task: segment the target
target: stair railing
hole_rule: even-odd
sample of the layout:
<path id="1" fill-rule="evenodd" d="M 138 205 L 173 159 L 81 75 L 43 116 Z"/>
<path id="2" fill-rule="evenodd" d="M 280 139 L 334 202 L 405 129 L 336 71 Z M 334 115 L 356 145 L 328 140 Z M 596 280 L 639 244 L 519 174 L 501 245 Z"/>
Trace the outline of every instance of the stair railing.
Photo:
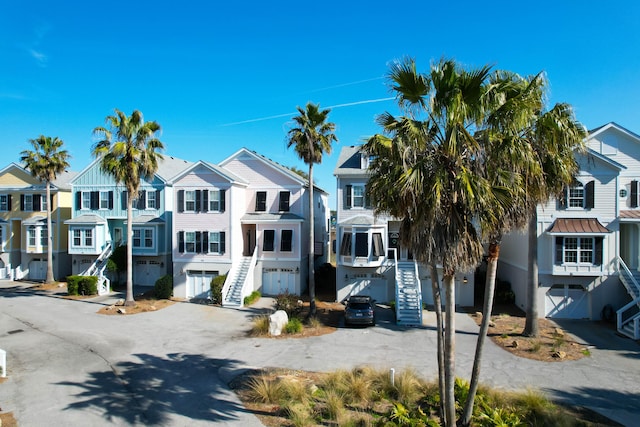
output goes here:
<path id="1" fill-rule="evenodd" d="M 624 326 L 629 323 L 632 323 L 633 330 L 632 337 L 634 339 L 640 339 L 640 286 L 631 272 L 624 262 L 620 257 L 617 257 L 618 271 L 621 281 L 628 293 L 632 296 L 633 300 L 616 311 L 616 323 L 618 332 L 628 335 L 624 330 Z"/>

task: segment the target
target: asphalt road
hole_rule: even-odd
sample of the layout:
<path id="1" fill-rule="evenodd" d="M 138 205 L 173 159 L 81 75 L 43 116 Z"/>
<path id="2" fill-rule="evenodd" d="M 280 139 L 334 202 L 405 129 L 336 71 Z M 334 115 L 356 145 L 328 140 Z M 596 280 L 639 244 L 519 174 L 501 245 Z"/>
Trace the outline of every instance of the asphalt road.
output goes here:
<path id="1" fill-rule="evenodd" d="M 370 328 L 341 328 L 333 334 L 303 339 L 269 339 L 247 337 L 251 317 L 270 303 L 267 298 L 256 308 L 237 310 L 187 303 L 178 303 L 159 311 L 129 316 L 106 316 L 97 314 L 98 309 L 113 302 L 115 297 L 73 301 L 33 291 L 25 285 L 0 281 L 0 348 L 7 351 L 8 377 L 0 386 L 0 407 L 3 412 L 13 412 L 21 427 L 60 424 L 75 426 L 135 425 L 195 426 L 215 423 L 221 425 L 260 426 L 258 419 L 245 409 L 227 385 L 231 378 L 251 367 L 278 367 L 322 371 L 366 365 L 401 370 L 410 366 L 428 379 L 436 379 L 436 340 L 433 316 L 427 312 L 423 328 L 398 327 L 385 312 L 379 313 L 377 326 Z M 564 322 L 563 327 L 588 344 L 594 345 L 590 357 L 574 362 L 547 363 L 517 358 L 488 341 L 480 378 L 487 385 L 511 389 L 534 387 L 555 399 L 589 407 L 625 425 L 636 425 L 640 415 L 640 346 L 590 322 Z M 456 374 L 469 379 L 478 327 L 465 313 L 456 315 Z"/>

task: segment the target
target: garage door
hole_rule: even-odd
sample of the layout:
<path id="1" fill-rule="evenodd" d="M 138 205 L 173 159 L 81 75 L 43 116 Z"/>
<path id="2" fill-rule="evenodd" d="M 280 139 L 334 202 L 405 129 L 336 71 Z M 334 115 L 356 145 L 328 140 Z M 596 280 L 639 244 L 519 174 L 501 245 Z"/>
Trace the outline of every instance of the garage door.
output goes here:
<path id="1" fill-rule="evenodd" d="M 545 317 L 556 318 L 578 319 L 589 318 L 589 313 L 588 292 L 580 285 L 575 285 L 555 284 L 547 292 L 545 300 Z"/>
<path id="2" fill-rule="evenodd" d="M 212 279 L 218 275 L 218 271 L 199 271 L 189 270 L 187 273 L 187 298 L 208 298 L 210 294 L 210 284 Z"/>
<path id="3" fill-rule="evenodd" d="M 295 281 L 296 275 L 293 269 L 287 268 L 265 268 L 263 271 L 262 281 L 263 293 L 266 295 L 278 295 L 287 292 L 291 294 L 295 294 Z"/>
<path id="4" fill-rule="evenodd" d="M 356 278 L 352 283 L 352 290 L 350 295 L 364 295 L 369 296 L 377 302 L 385 302 L 389 301 L 387 289 L 387 280 L 382 278 Z"/>
<path id="5" fill-rule="evenodd" d="M 160 278 L 162 273 L 161 268 L 160 262 L 152 260 L 136 260 L 133 273 L 133 278 L 134 284 L 144 286 L 154 286 L 156 281 Z"/>
<path id="6" fill-rule="evenodd" d="M 46 277 L 47 264 L 45 260 L 35 259 L 30 261 L 29 266 L 29 280 L 38 281 L 45 281 Z"/>

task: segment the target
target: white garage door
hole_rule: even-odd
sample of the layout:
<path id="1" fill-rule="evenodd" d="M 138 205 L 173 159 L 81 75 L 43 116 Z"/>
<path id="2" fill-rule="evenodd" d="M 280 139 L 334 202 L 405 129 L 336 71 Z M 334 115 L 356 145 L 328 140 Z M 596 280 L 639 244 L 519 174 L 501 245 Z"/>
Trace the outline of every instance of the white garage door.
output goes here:
<path id="1" fill-rule="evenodd" d="M 278 295 L 287 292 L 291 294 L 295 294 L 295 280 L 296 276 L 294 270 L 289 268 L 265 268 L 263 271 L 262 283 L 263 293 L 266 295 Z"/>
<path id="2" fill-rule="evenodd" d="M 144 286 L 154 286 L 156 281 L 161 277 L 161 267 L 160 262 L 151 260 L 136 260 L 133 273 L 133 278 L 134 284 Z"/>
<path id="3" fill-rule="evenodd" d="M 555 284 L 547 292 L 545 300 L 545 316 L 552 318 L 581 319 L 590 317 L 589 313 L 588 292 L 580 285 L 575 285 Z"/>
<path id="4" fill-rule="evenodd" d="M 212 279 L 218 275 L 218 271 L 199 271 L 189 270 L 187 273 L 187 298 L 208 298 L 210 295 L 210 284 Z"/>
<path id="5" fill-rule="evenodd" d="M 30 261 L 29 266 L 29 279 L 35 281 L 45 281 L 46 277 L 47 264 L 45 260 L 35 259 Z"/>
<path id="6" fill-rule="evenodd" d="M 387 283 L 386 279 L 380 278 L 356 278 L 352 284 L 352 290 L 350 295 L 358 295 L 369 296 L 377 302 L 387 302 L 389 299 L 387 289 Z"/>

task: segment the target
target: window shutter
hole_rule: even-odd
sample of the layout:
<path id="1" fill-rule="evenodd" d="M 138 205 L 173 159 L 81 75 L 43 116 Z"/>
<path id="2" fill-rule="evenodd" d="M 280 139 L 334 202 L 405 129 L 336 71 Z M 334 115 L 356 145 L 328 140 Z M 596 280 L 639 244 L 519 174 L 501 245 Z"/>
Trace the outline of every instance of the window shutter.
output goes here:
<path id="1" fill-rule="evenodd" d="M 201 191 L 199 190 L 195 190 L 195 212 L 200 212 L 201 210 Z"/>
<path id="2" fill-rule="evenodd" d="M 41 195 L 38 194 L 34 194 L 33 197 L 33 211 L 36 212 L 40 211 L 41 209 Z"/>
<path id="3" fill-rule="evenodd" d="M 224 212 L 226 207 L 225 206 L 225 198 L 226 190 L 220 190 L 220 212 Z"/>
<path id="4" fill-rule="evenodd" d="M 566 209 L 567 207 L 567 191 L 568 191 L 567 187 L 564 187 L 561 194 L 559 199 L 558 200 L 558 208 L 561 209 Z"/>
<path id="5" fill-rule="evenodd" d="M 371 206 L 369 194 L 369 186 L 367 185 L 365 185 L 364 192 L 364 207 L 366 208 L 370 208 Z"/>
<path id="6" fill-rule="evenodd" d="M 290 209 L 290 192 L 288 191 L 281 191 L 279 194 L 279 211 L 284 212 L 288 212 Z"/>
<path id="7" fill-rule="evenodd" d="M 114 207 L 114 202 L 113 198 L 114 194 L 113 191 L 109 191 L 108 194 L 108 207 L 111 211 Z"/>
<path id="8" fill-rule="evenodd" d="M 81 210 L 82 207 L 81 204 L 82 193 L 79 191 L 75 193 L 75 209 L 77 210 Z"/>
<path id="9" fill-rule="evenodd" d="M 637 180 L 633 180 L 632 182 L 631 180 L 631 189 L 630 187 L 631 193 L 630 206 L 634 208 L 639 206 L 638 205 L 638 182 Z"/>
<path id="10" fill-rule="evenodd" d="M 97 191 L 92 191 L 90 194 L 90 206 L 91 210 L 98 210 L 99 208 L 99 192 Z"/>
<path id="11" fill-rule="evenodd" d="M 225 253 L 225 232 L 220 232 L 220 252 L 221 254 Z"/>
<path id="12" fill-rule="evenodd" d="M 206 254 L 207 253 L 209 252 L 209 234 L 207 231 L 203 231 L 202 234 L 202 252 Z"/>
<path id="13" fill-rule="evenodd" d="M 351 198 L 352 186 L 350 185 L 346 185 L 345 188 L 345 201 L 344 205 L 345 209 L 351 209 L 352 205 L 352 196 Z"/>
<path id="14" fill-rule="evenodd" d="M 20 197 L 20 210 L 23 211 L 24 211 L 24 194 L 21 194 Z"/>
<path id="15" fill-rule="evenodd" d="M 196 253 L 202 253 L 202 233 L 198 231 L 195 234 L 196 243 L 195 241 L 196 250 L 195 248 Z"/>
<path id="16" fill-rule="evenodd" d="M 179 190 L 178 193 L 178 204 L 177 211 L 181 213 L 182 212 L 184 212 L 184 190 Z"/>
<path id="17" fill-rule="evenodd" d="M 555 240 L 556 249 L 555 264 L 560 266 L 563 262 L 563 237 L 561 237 L 557 236 Z"/>
<path id="18" fill-rule="evenodd" d="M 121 196 L 122 209 L 125 210 L 127 209 L 127 203 L 128 195 L 126 190 L 123 190 Z"/>
<path id="19" fill-rule="evenodd" d="M 53 200 L 54 202 L 54 193 L 51 193 L 50 196 L 49 205 L 51 210 L 53 211 L 54 205 Z"/>
<path id="20" fill-rule="evenodd" d="M 595 181 L 593 180 L 586 184 L 585 189 L 585 208 L 588 209 L 593 209 L 594 207 L 594 191 L 595 185 L 594 187 Z"/>
<path id="21" fill-rule="evenodd" d="M 159 210 L 161 207 L 160 196 L 161 198 L 161 191 L 159 190 L 157 190 L 155 191 L 156 195 L 156 206 L 155 208 Z"/>
<path id="22" fill-rule="evenodd" d="M 146 209 L 146 192 L 145 190 L 141 190 L 139 195 L 138 202 L 138 209 Z"/>
<path id="23" fill-rule="evenodd" d="M 8 211 L 11 211 L 12 209 L 12 197 L 10 193 L 7 198 L 7 203 Z"/>
<path id="24" fill-rule="evenodd" d="M 597 265 L 602 265 L 603 259 L 603 237 L 596 237 L 595 240 L 595 245 L 594 264 Z"/>
<path id="25" fill-rule="evenodd" d="M 202 190 L 201 195 L 202 193 L 202 212 L 207 212 L 208 210 L 208 199 L 209 191 L 207 190 Z"/>
<path id="26" fill-rule="evenodd" d="M 184 253 L 184 231 L 180 231 L 179 233 L 178 231 L 178 249 L 179 253 Z"/>

